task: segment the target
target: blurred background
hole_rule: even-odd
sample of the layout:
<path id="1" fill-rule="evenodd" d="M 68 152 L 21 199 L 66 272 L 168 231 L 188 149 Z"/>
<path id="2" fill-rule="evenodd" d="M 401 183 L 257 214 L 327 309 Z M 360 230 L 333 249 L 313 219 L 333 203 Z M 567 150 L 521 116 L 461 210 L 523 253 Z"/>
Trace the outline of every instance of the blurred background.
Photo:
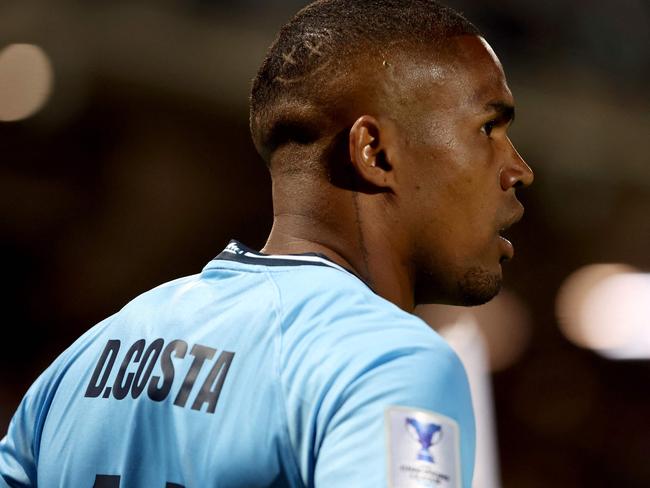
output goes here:
<path id="1" fill-rule="evenodd" d="M 292 0 L 253 1 L 197 0 L 86 1 L 4 0 L 0 4 L 0 237 L 2 264 L 3 353 L 0 357 L 0 430 L 3 434 L 23 393 L 42 370 L 80 334 L 142 292 L 162 282 L 198 271 L 234 237 L 259 250 L 272 221 L 269 177 L 250 140 L 247 122 L 248 86 L 277 30 L 304 2 Z M 566 1 L 503 0 L 498 2 L 448 0 L 480 27 L 502 60 L 517 103 L 517 118 L 510 137 L 536 173 L 535 185 L 521 194 L 527 216 L 511 232 L 518 256 L 506 268 L 506 290 L 494 302 L 480 308 L 426 307 L 420 313 L 437 328 L 462 323 L 480 335 L 490 373 L 496 436 L 493 455 L 496 484 L 507 488 L 566 487 L 650 487 L 650 141 L 650 38 L 648 3 L 641 0 Z"/>

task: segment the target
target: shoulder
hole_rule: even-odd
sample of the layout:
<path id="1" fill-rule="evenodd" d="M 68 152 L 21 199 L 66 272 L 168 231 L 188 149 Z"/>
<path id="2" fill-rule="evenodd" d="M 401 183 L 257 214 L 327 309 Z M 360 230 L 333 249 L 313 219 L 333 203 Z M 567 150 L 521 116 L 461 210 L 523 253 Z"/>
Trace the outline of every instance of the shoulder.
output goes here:
<path id="1" fill-rule="evenodd" d="M 402 433 L 404 419 L 413 418 L 420 422 L 444 425 L 456 434 L 445 437 L 461 450 L 449 458 L 450 462 L 460 460 L 469 479 L 473 463 L 475 430 L 469 384 L 461 361 L 448 344 L 421 319 L 402 310 L 378 296 L 354 277 L 333 270 L 306 273 L 311 276 L 300 289 L 293 290 L 291 280 L 279 279 L 278 286 L 283 305 L 281 361 L 281 375 L 290 426 L 301 426 L 290 430 L 291 439 L 302 458 L 308 459 L 307 451 L 316 458 L 317 480 L 355 480 L 354 484 L 385 484 L 386 465 L 383 461 L 387 447 L 380 441 L 387 431 L 395 435 Z"/>
<path id="2" fill-rule="evenodd" d="M 226 266 L 207 266 L 201 273 L 180 278 L 164 283 L 141 294 L 127 303 L 116 315 L 115 325 L 136 322 L 190 324 L 197 315 L 201 316 L 209 311 L 213 317 L 218 317 L 225 307 L 237 307 L 238 311 L 249 309 L 251 313 L 271 310 L 277 300 L 276 293 L 272 284 L 262 271 L 236 268 L 239 263 L 226 263 Z"/>
<path id="3" fill-rule="evenodd" d="M 301 279 L 305 284 L 297 289 L 293 287 L 294 279 L 279 275 L 274 277 L 278 283 L 282 306 L 282 361 L 286 377 L 290 374 L 293 385 L 316 398 L 325 393 L 321 387 L 343 395 L 358 384 L 364 383 L 367 394 L 372 395 L 375 388 L 385 396 L 431 407 L 444 399 L 446 403 L 467 402 L 469 391 L 465 371 L 459 358 L 447 343 L 421 319 L 404 311 L 377 295 L 356 277 L 334 270 L 316 270 L 305 273 Z"/>
<path id="4" fill-rule="evenodd" d="M 360 280 L 352 275 L 333 269 L 312 267 L 316 269 L 303 270 L 299 273 L 273 273 L 272 278 L 277 285 L 279 298 L 282 309 L 282 327 L 287 340 L 299 340 L 309 335 L 309 341 L 317 341 L 324 347 L 337 345 L 327 350 L 330 354 L 338 352 L 343 355 L 353 350 L 356 357 L 389 354 L 427 356 L 427 351 L 454 363 L 457 358 L 447 343 L 420 318 L 403 310 L 379 296 Z"/>

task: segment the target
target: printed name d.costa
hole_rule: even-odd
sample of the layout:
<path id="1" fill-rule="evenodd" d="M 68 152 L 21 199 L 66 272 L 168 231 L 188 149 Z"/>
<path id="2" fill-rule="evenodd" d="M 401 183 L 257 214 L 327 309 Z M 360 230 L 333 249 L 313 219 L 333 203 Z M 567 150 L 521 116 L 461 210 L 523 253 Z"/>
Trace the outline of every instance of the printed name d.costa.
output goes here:
<path id="1" fill-rule="evenodd" d="M 188 343 L 178 338 L 166 343 L 161 337 L 148 344 L 145 339 L 138 339 L 126 350 L 113 381 L 109 383 L 122 346 L 121 341 L 117 339 L 108 340 L 99 358 L 84 395 L 88 398 L 112 398 L 120 401 L 129 395 L 136 400 L 146 390 L 148 398 L 157 402 L 165 400 L 171 392 L 176 375 L 172 356 L 181 360 L 185 359 L 189 348 Z M 214 413 L 224 383 L 235 353 L 223 350 L 217 357 L 201 387 L 194 396 L 190 409 L 199 410 L 207 403 L 206 413 Z M 216 355 L 217 349 L 195 343 L 188 352 L 194 358 L 174 398 L 174 406 L 185 407 L 192 393 L 197 378 L 206 362 L 210 364 Z M 162 376 L 152 375 L 153 369 L 159 362 Z"/>

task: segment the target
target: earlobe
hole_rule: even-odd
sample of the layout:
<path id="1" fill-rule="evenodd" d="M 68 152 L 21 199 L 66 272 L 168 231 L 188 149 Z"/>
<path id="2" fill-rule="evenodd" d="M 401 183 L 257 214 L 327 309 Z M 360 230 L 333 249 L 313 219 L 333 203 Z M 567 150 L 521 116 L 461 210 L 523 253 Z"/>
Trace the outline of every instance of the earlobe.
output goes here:
<path id="1" fill-rule="evenodd" d="M 349 143 L 350 159 L 357 175 L 368 185 L 386 190 L 391 189 L 392 183 L 391 167 L 386 158 L 382 135 L 382 129 L 379 122 L 373 116 L 365 115 L 358 118 L 353 125 L 350 131 Z"/>

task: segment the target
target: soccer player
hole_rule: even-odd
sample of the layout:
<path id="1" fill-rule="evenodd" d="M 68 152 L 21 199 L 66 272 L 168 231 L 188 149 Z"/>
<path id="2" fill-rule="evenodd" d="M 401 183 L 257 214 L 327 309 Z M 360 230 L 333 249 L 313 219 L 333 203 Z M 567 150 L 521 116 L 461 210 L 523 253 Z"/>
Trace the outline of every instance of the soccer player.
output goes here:
<path id="1" fill-rule="evenodd" d="M 457 13 L 430 0 L 323 0 L 306 7 L 281 29 L 252 85 L 250 123 L 254 143 L 271 170 L 275 219 L 266 246 L 259 253 L 234 240 L 199 273 L 158 287 L 139 297 L 83 335 L 48 368 L 27 392 L 0 446 L 0 485 L 15 487 L 375 487 L 471 487 L 475 437 L 471 399 L 463 366 L 447 344 L 412 312 L 416 303 L 431 302 L 471 305 L 491 300 L 501 286 L 501 263 L 514 255 L 512 245 L 500 234 L 523 215 L 514 191 L 531 183 L 533 176 L 505 133 L 514 115 L 513 100 L 497 57 L 475 27 Z"/>

